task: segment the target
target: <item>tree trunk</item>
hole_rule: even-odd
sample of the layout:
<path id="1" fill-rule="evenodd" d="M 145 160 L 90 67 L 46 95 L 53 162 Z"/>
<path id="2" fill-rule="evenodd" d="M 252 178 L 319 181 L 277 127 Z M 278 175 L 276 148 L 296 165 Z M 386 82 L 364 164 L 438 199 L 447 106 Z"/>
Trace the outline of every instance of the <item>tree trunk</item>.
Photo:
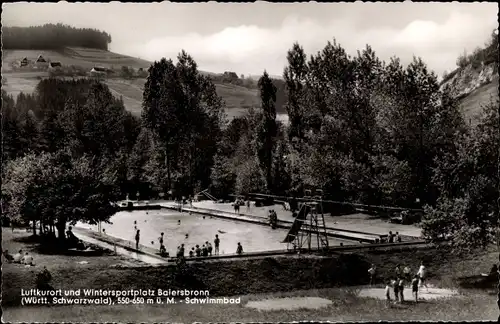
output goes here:
<path id="1" fill-rule="evenodd" d="M 36 222 L 37 221 L 33 220 L 33 235 L 36 236 L 37 235 L 36 232 Z"/>
<path id="2" fill-rule="evenodd" d="M 500 276 L 498 276 L 498 281 L 499 279 L 497 286 L 498 293 L 497 296 L 497 306 L 499 309 L 500 311 Z M 500 323 L 500 314 L 498 319 L 499 321 Z M 500 253 L 499 255 L 499 262 L 500 260 Z M 497 271 L 500 273 L 500 270 Z"/>
<path id="3" fill-rule="evenodd" d="M 57 223 L 56 226 L 58 233 L 58 239 L 61 240 L 65 240 L 66 219 L 64 218 L 60 218 Z"/>
<path id="4" fill-rule="evenodd" d="M 168 143 L 165 149 L 165 162 L 167 170 L 167 182 L 168 190 L 170 190 L 172 189 L 171 184 L 171 177 L 170 162 L 170 158 L 168 150 Z"/>
<path id="5" fill-rule="evenodd" d="M 497 209 L 498 214 L 497 223 L 497 227 L 499 227 L 500 229 L 500 147 L 498 148 L 497 163 L 497 182 L 498 190 Z M 500 277 L 499 275 L 499 280 L 497 288 L 498 292 L 497 299 L 497 306 L 500 311 Z M 500 137 L 500 115 L 499 118 L 497 122 L 498 124 L 498 134 Z M 500 323 L 500 316 L 499 314 L 498 320 Z M 499 255 L 499 262 L 500 260 L 500 253 Z M 498 240 L 498 235 L 497 237 L 497 242 Z M 499 269 L 499 273 L 500 275 L 500 271 Z M 499 244 L 498 241 L 497 244 Z"/>

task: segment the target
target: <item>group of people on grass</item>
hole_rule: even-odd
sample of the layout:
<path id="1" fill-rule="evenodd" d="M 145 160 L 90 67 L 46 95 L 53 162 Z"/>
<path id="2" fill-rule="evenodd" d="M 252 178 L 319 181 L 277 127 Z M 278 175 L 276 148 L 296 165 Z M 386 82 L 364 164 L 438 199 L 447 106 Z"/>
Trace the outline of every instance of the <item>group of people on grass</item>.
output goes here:
<path id="1" fill-rule="evenodd" d="M 33 256 L 32 256 L 27 252 L 25 252 L 24 255 L 22 250 L 19 250 L 15 255 L 11 255 L 8 251 L 9 250 L 3 250 L 3 255 L 5 259 L 8 263 L 15 263 L 22 264 L 30 266 L 34 266 L 35 264 L 34 263 Z"/>
<path id="2" fill-rule="evenodd" d="M 427 290 L 426 277 L 427 272 L 423 262 L 422 262 L 417 273 L 412 278 L 411 268 L 407 266 L 403 268 L 402 266 L 398 265 L 396 267 L 393 275 L 386 281 L 385 295 L 388 306 L 392 300 L 391 295 L 392 290 L 394 294 L 394 303 L 404 303 L 404 290 L 407 285 L 412 288 L 412 293 L 415 299 L 415 302 L 418 302 L 418 294 L 420 286 L 425 286 Z M 376 274 L 377 272 L 374 264 L 368 271 L 370 278 L 370 286 L 374 284 L 376 279 Z"/>

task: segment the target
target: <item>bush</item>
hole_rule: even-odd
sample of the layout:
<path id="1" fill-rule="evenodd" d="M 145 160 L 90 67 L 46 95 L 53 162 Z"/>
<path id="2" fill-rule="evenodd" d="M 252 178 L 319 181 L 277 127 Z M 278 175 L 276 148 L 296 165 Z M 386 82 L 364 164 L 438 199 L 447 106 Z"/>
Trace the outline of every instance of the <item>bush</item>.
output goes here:
<path id="1" fill-rule="evenodd" d="M 456 63 L 459 68 L 464 68 L 468 65 L 469 61 L 467 53 L 464 50 L 464 53 L 458 57 Z"/>

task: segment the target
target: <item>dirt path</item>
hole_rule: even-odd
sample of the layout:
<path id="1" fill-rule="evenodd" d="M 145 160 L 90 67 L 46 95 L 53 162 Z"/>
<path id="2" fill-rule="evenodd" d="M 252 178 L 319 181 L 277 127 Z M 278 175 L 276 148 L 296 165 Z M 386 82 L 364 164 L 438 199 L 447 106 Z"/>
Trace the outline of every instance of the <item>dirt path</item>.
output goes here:
<path id="1" fill-rule="evenodd" d="M 419 300 L 431 300 L 459 296 L 459 292 L 448 289 L 445 289 L 430 287 L 427 290 L 425 287 L 421 287 L 418 293 Z M 381 288 L 362 288 L 358 296 L 361 297 L 366 297 L 380 299 L 385 300 L 385 289 Z M 406 288 L 403 292 L 405 300 L 414 300 L 411 288 Z M 393 299 L 395 294 L 391 290 L 391 298 Z"/>

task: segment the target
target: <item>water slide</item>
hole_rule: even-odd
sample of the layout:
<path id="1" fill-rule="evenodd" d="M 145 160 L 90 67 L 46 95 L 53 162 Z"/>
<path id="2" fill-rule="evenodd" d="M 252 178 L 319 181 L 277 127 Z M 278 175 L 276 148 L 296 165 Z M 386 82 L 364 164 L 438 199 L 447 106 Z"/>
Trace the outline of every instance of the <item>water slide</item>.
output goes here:
<path id="1" fill-rule="evenodd" d="M 290 229 L 286 237 L 282 243 L 290 243 L 294 241 L 302 225 L 306 220 L 307 215 L 310 211 L 310 206 L 306 204 L 303 204 Z"/>

